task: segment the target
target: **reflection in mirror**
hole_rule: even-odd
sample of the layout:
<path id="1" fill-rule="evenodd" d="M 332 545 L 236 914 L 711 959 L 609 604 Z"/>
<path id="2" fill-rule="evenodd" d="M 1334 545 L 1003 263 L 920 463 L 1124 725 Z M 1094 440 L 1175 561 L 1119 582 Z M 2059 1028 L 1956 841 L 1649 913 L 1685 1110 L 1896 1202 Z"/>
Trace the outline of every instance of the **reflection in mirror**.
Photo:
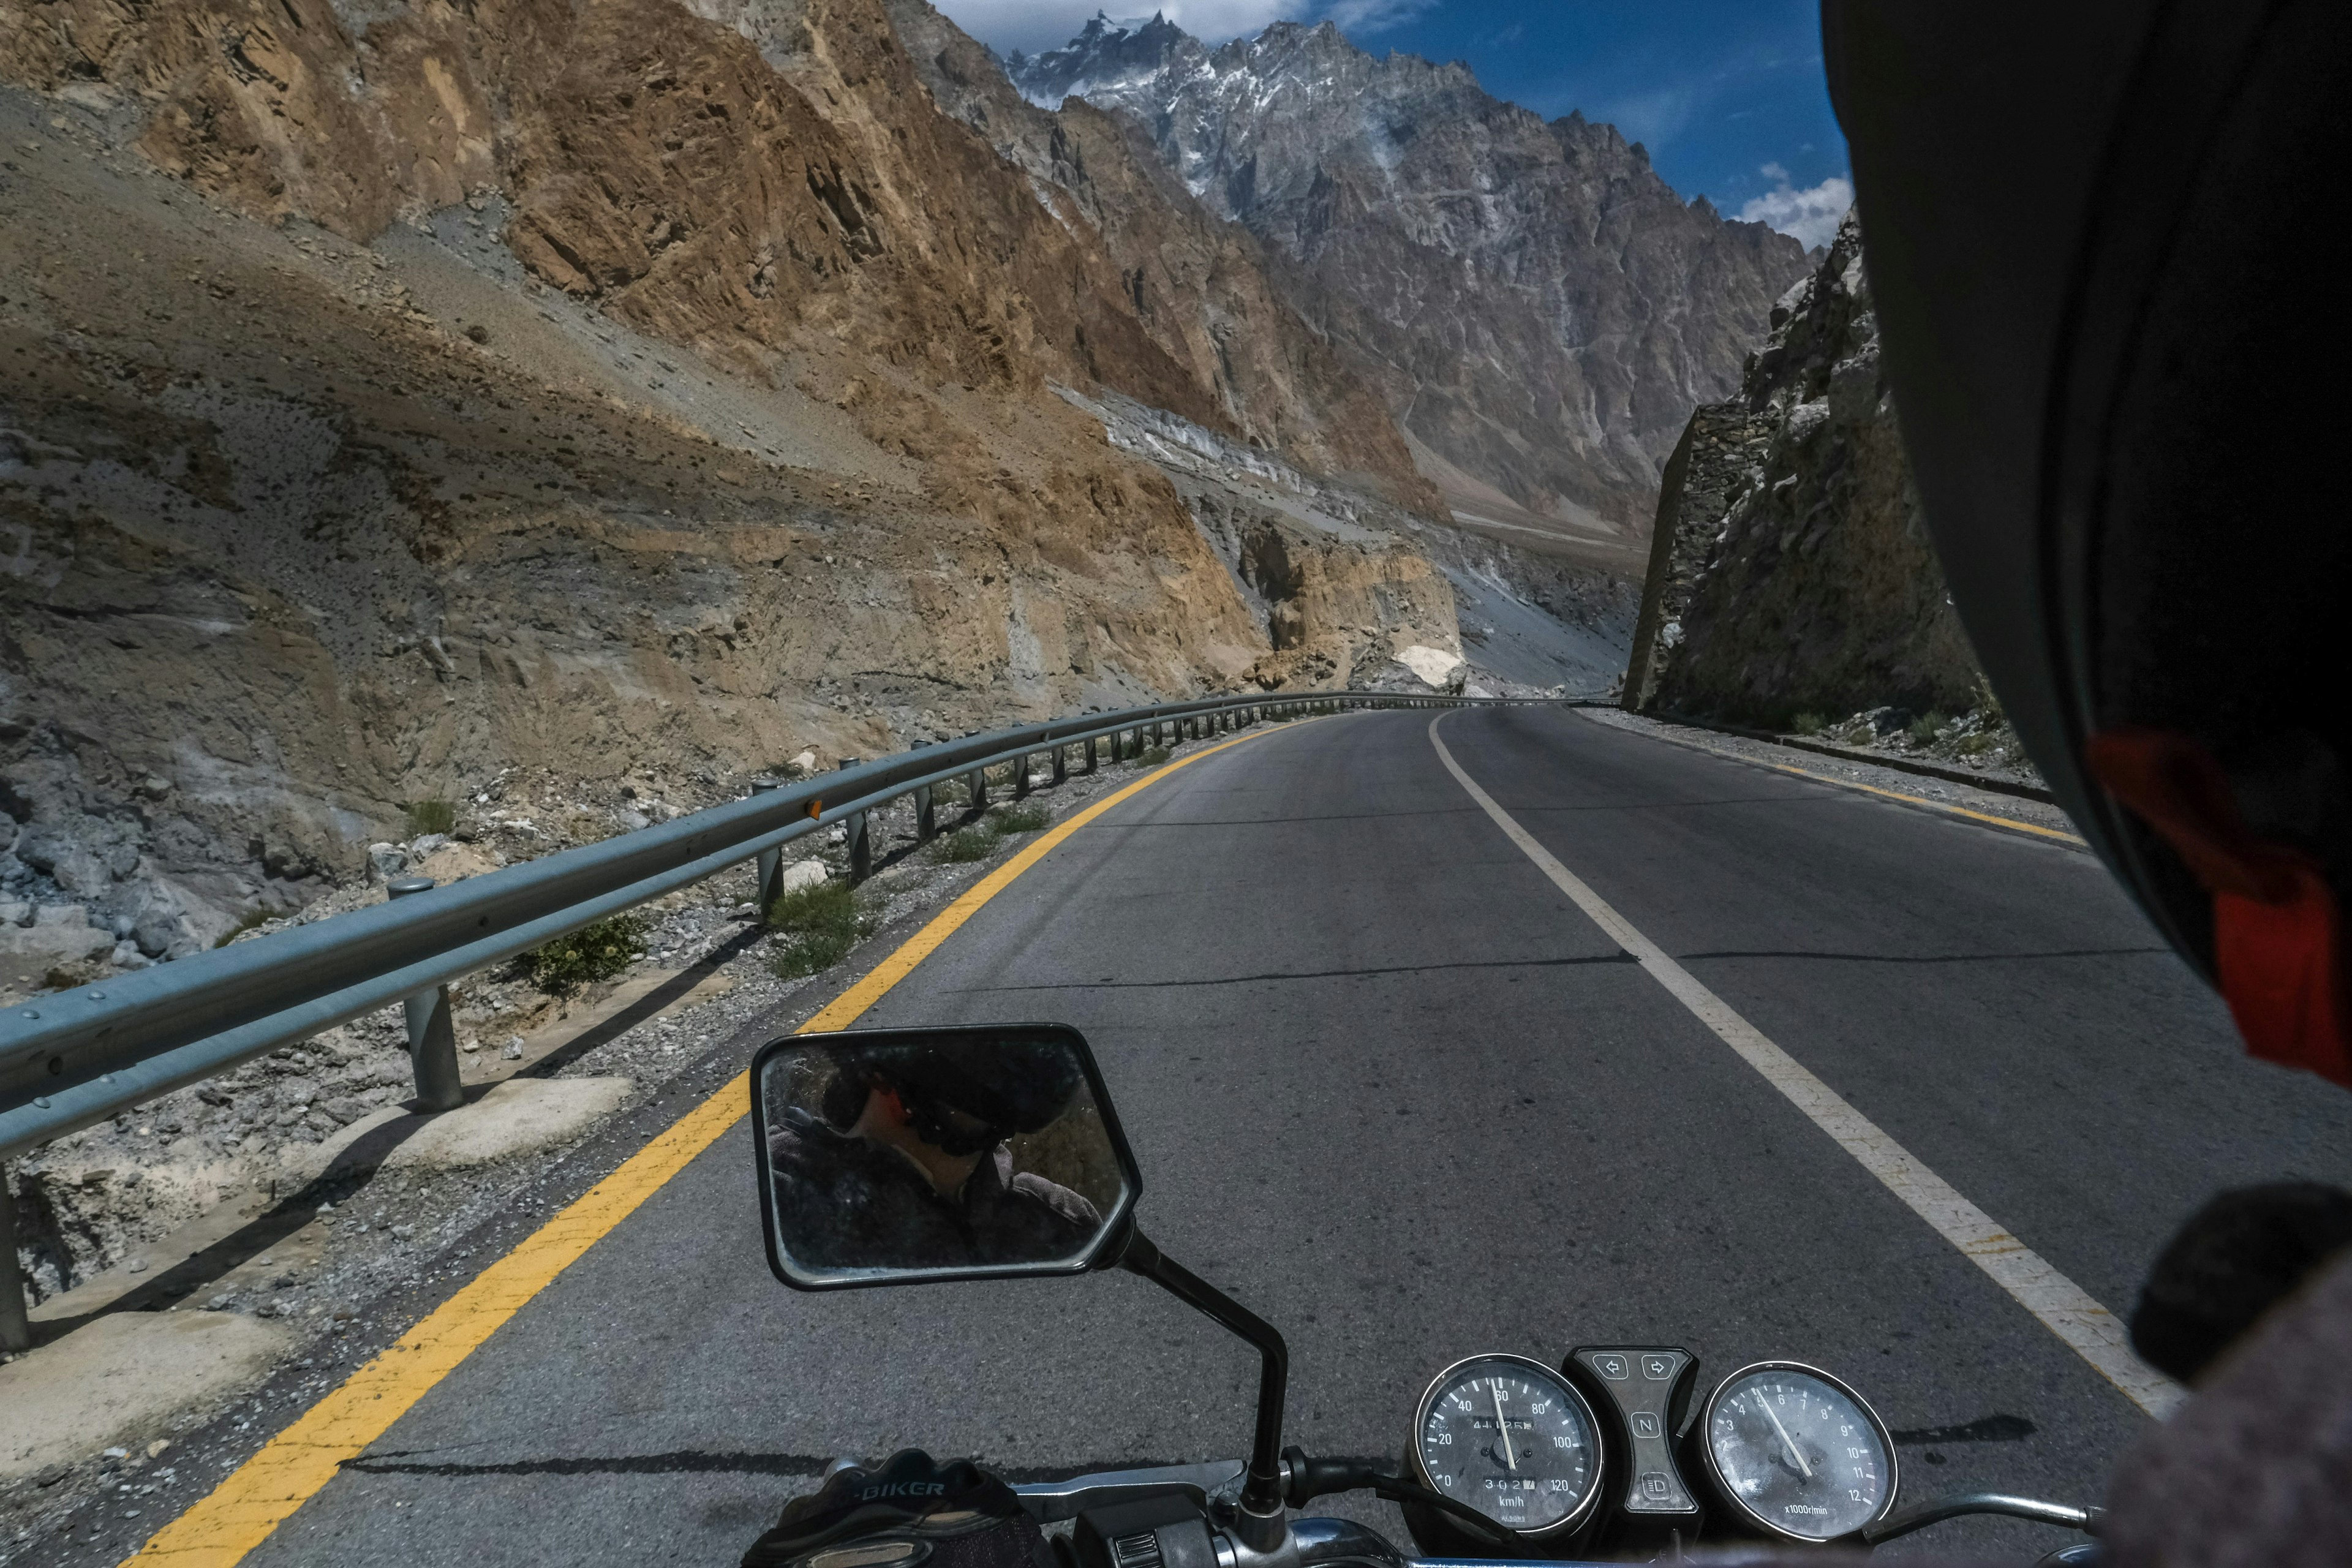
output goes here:
<path id="1" fill-rule="evenodd" d="M 818 1288 L 985 1275 L 1074 1272 L 1085 1268 L 1135 1197 L 1134 1166 L 1098 1092 L 1082 1037 L 1058 1025 L 794 1036 L 766 1047 L 754 1066 L 761 1173 L 772 1265 L 789 1284 Z"/>

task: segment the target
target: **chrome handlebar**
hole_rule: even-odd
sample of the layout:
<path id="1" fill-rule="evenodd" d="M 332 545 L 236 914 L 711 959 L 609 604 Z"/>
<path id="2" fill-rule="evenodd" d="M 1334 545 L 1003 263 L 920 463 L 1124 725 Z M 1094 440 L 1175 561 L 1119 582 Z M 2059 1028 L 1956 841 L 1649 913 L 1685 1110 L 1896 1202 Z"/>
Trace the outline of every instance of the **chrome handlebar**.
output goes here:
<path id="1" fill-rule="evenodd" d="M 1178 1489 L 1192 1495 L 1205 1508 L 1214 1501 L 1233 1502 L 1239 1495 L 1247 1464 L 1234 1459 L 1085 1474 L 1057 1481 L 1019 1484 L 1012 1488 L 1026 1511 L 1041 1524 L 1071 1520 L 1089 1509 Z M 1408 1557 L 1378 1532 L 1355 1522 L 1319 1516 L 1291 1520 L 1288 1541 L 1276 1552 L 1262 1553 L 1234 1547 L 1220 1533 L 1220 1568 L 1337 1568 L 1340 1564 L 1360 1564 L 1366 1568 L 1599 1568 L 1576 1562 Z M 1934 1499 L 1901 1510 L 1860 1532 L 1864 1543 L 1873 1546 L 1952 1518 L 1973 1514 L 1998 1514 L 2100 1534 L 2105 1510 L 2071 1507 L 2009 1494 L 1984 1492 Z"/>

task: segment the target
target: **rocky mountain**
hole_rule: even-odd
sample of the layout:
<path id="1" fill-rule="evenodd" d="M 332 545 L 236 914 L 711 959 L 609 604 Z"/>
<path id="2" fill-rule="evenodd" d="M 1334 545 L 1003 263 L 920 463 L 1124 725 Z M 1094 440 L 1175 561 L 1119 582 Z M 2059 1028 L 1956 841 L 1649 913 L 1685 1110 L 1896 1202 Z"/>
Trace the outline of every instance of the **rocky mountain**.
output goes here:
<path id="1" fill-rule="evenodd" d="M 1889 715 L 1965 714 L 1980 704 L 1981 674 L 1949 600 L 1910 479 L 1896 416 L 1882 372 L 1858 216 L 1849 214 L 1822 264 L 1771 309 L 1771 333 L 1749 360 L 1739 397 L 1696 410 L 1668 468 L 1656 523 L 1653 562 L 1628 671 L 1625 705 L 1782 726 L 1807 713 L 1817 722 L 1872 709 Z"/>
<path id="2" fill-rule="evenodd" d="M 486 0 L 467 7 L 320 0 L 0 0 L 0 904 L 4 991 L 201 950 L 247 920 L 302 904 L 404 829 L 409 804 L 466 800 L 518 766 L 573 777 L 613 822 L 726 796 L 781 757 L 863 755 L 1025 714 L 1350 670 L 1407 647 L 1460 647 L 1446 596 L 1381 597 L 1412 550 L 1386 536 L 1335 558 L 1278 647 L 1267 617 L 1158 463 L 1111 445 L 1100 419 L 1060 395 L 1123 398 L 1408 515 L 1432 503 L 1393 428 L 1231 247 L 1192 294 L 1157 281 L 935 103 L 877 0 Z"/>
<path id="3" fill-rule="evenodd" d="M 1017 171 L 1055 219 L 1107 256 L 1144 331 L 1211 395 L 1232 432 L 1313 472 L 1342 479 L 1425 515 L 1444 516 L 1443 501 L 1416 470 L 1384 406 L 1275 289 L 1265 248 L 1246 229 L 1211 216 L 1164 167 L 1135 122 L 1078 103 L 1053 113 L 1024 101 L 991 53 L 922 0 L 887 0 L 891 20 L 940 109 L 975 130 Z"/>
<path id="4" fill-rule="evenodd" d="M 1381 395 L 1464 524 L 1517 542 L 1570 552 L 1638 575 L 1661 470 L 1693 405 L 1728 396 L 1770 305 L 1809 266 L 1801 246 L 1760 225 L 1725 221 L 1703 198 L 1685 205 L 1614 128 L 1572 115 L 1552 122 L 1484 93 L 1467 68 L 1397 54 L 1376 60 L 1331 26 L 1282 23 L 1213 50 L 1164 19 L 1126 27 L 1099 17 L 1066 48 L 1005 62 L 1012 82 L 1034 102 L 1052 106 L 1071 96 L 1133 117 L 1167 168 L 1211 214 L 1240 222 L 1271 249 L 1283 292 Z"/>

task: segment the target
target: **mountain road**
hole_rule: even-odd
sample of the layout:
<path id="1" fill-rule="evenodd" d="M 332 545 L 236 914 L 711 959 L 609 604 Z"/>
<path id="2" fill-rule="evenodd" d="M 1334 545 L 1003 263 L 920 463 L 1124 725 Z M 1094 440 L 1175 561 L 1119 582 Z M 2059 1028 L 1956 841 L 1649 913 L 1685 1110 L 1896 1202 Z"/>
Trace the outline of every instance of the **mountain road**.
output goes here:
<path id="1" fill-rule="evenodd" d="M 1905 1498 L 1988 1489 L 2091 1503 L 2150 1415 L 1906 1202 L 1564 890 L 1497 813 L 1682 973 L 2096 1303 L 2126 1314 L 2164 1238 L 2215 1189 L 2289 1176 L 2352 1183 L 2352 1097 L 2242 1058 L 2221 1007 L 2078 846 L 1934 814 L 1537 708 L 1366 712 L 1254 732 L 1118 803 L 1008 884 L 864 1014 L 860 1026 L 1056 1019 L 1091 1040 L 1146 1179 L 1138 1219 L 1162 1248 L 1282 1329 L 1293 1353 L 1287 1438 L 1318 1454 L 1395 1458 L 1428 1378 L 1465 1354 L 1506 1350 L 1555 1363 L 1578 1343 L 1682 1344 L 1701 1358 L 1700 1387 L 1755 1360 L 1811 1362 L 1860 1389 L 1896 1433 Z M 760 1239 L 748 1122 L 737 1121 L 566 1268 L 247 1555 L 256 1566 L 731 1562 L 827 1458 L 919 1446 L 1028 1475 L 1238 1455 L 1246 1446 L 1256 1366 L 1249 1349 L 1150 1284 L 1128 1276 L 798 1295 L 769 1275 Z M 2072 1538 L 2026 1524 L 1965 1521 L 1889 1550 L 2036 1555 Z M 1386 1505 L 1338 1503 L 1347 1510 L 1407 1538 Z"/>

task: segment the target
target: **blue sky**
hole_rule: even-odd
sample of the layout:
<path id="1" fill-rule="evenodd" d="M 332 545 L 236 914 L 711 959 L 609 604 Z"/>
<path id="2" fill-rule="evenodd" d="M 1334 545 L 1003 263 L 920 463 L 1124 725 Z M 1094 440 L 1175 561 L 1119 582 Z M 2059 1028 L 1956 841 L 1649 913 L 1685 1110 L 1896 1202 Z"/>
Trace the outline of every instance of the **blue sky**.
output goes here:
<path id="1" fill-rule="evenodd" d="M 1817 0 L 1167 0 L 1170 18 L 1213 43 L 1283 17 L 1336 20 L 1357 44 L 1378 55 L 1397 48 L 1439 60 L 1465 59 L 1490 92 L 1553 118 L 1577 109 L 1644 143 L 1659 173 L 1685 197 L 1704 193 L 1728 215 L 1755 216 L 1819 244 L 1851 197 L 1846 151 L 1827 101 L 1820 54 Z M 934 0 L 950 16 L 999 50 L 1046 48 L 1067 40 L 1099 6 L 1115 16 L 1149 14 L 1153 0 Z"/>

